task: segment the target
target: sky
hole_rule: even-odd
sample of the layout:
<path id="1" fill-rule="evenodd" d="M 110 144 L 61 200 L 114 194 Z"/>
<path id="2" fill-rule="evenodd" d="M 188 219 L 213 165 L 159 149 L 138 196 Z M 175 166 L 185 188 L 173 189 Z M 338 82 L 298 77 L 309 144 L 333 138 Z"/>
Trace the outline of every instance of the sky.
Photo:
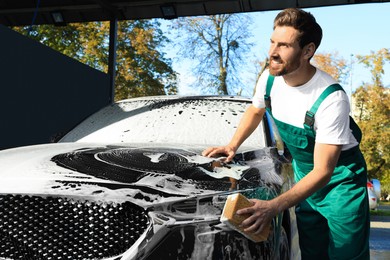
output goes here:
<path id="1" fill-rule="evenodd" d="M 376 52 L 383 48 L 390 48 L 390 35 L 388 27 L 390 23 L 390 3 L 371 3 L 367 4 L 354 4 L 338 6 L 313 8 L 306 8 L 305 10 L 313 14 L 323 30 L 323 38 L 320 46 L 317 52 L 322 53 L 338 53 L 338 57 L 347 60 L 352 67 L 352 75 L 346 83 L 342 84 L 348 94 L 352 92 L 364 82 L 371 82 L 371 75 L 368 69 L 356 62 L 355 55 L 368 55 L 372 52 Z M 273 20 L 279 11 L 265 11 L 250 13 L 253 17 L 254 21 L 253 25 L 249 28 L 254 36 L 252 40 L 255 44 L 252 51 L 254 56 L 258 57 L 259 60 L 264 60 L 267 55 L 269 45 L 269 41 L 272 31 Z M 187 60 L 182 62 L 175 62 L 173 66 L 181 75 L 179 78 L 179 94 L 183 95 L 190 94 L 200 94 L 198 89 L 189 88 L 189 83 L 195 80 L 190 74 L 191 67 Z M 244 91 L 243 95 L 251 96 L 251 92 L 256 81 L 255 72 L 247 72 L 251 74 L 245 82 L 248 86 L 249 91 Z M 390 61 L 384 67 L 385 73 L 382 79 L 385 86 L 390 85 Z"/>

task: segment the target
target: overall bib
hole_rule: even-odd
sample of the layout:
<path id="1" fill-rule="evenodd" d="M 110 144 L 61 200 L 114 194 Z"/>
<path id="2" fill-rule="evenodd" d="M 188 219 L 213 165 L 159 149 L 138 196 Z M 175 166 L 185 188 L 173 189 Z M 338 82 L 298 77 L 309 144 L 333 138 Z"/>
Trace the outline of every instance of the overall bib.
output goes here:
<path id="1" fill-rule="evenodd" d="M 302 259 L 316 260 L 327 259 L 369 259 L 369 232 L 370 226 L 367 187 L 367 175 L 365 161 L 358 146 L 342 152 L 329 183 L 296 206 L 296 211 L 300 246 Z M 304 128 L 299 128 L 285 123 L 273 118 L 283 139 L 293 158 L 292 164 L 294 172 L 296 183 L 312 170 L 314 166 L 313 158 L 315 141 L 314 122 L 314 116 L 321 102 L 331 93 L 335 91 L 343 90 L 339 84 L 333 84 L 324 91 L 304 117 Z M 265 100 L 267 110 L 272 116 L 270 94 L 274 77 L 270 75 L 268 79 Z M 361 131 L 351 117 L 350 127 L 356 139 L 360 142 L 361 138 Z"/>

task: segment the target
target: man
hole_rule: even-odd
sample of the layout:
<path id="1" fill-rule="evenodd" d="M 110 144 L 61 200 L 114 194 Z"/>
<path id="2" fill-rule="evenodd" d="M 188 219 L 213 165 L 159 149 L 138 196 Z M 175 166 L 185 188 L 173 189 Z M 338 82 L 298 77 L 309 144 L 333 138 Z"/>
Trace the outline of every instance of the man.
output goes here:
<path id="1" fill-rule="evenodd" d="M 236 212 L 239 214 L 252 214 L 242 224 L 246 231 L 259 233 L 270 224 L 273 217 L 292 206 L 296 206 L 296 210 L 302 259 L 369 259 L 369 214 L 366 184 L 367 179 L 365 162 L 358 145 L 359 131 L 349 115 L 349 103 L 347 95 L 331 76 L 311 65 L 310 61 L 322 40 L 322 29 L 310 13 L 294 8 L 289 8 L 279 13 L 275 18 L 269 53 L 269 68 L 261 76 L 257 84 L 252 105 L 247 109 L 235 134 L 228 146 L 207 148 L 202 155 L 211 157 L 221 153 L 226 155 L 226 161 L 232 160 L 238 148 L 256 128 L 262 119 L 266 109 L 271 113 L 284 141 L 293 157 L 293 166 L 296 183 L 293 188 L 271 201 L 252 200 L 253 206 Z"/>

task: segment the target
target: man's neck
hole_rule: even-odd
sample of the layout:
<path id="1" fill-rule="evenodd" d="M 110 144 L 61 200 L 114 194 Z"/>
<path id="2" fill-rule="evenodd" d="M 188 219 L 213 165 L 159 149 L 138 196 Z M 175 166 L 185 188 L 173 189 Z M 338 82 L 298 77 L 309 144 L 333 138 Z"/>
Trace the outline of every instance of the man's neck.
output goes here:
<path id="1" fill-rule="evenodd" d="M 316 73 L 316 69 L 313 65 L 309 64 L 307 66 L 301 67 L 291 73 L 284 75 L 283 76 L 284 80 L 286 84 L 292 87 L 297 87 L 303 85 L 309 81 L 314 75 Z"/>

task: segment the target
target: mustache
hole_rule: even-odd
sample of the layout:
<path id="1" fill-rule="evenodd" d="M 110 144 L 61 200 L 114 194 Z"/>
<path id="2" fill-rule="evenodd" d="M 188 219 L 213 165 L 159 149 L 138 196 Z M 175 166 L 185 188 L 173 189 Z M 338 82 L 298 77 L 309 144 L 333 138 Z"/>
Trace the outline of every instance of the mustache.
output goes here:
<path id="1" fill-rule="evenodd" d="M 270 58 L 270 62 L 273 61 L 284 63 L 284 62 L 281 58 L 280 56 L 271 56 Z"/>

